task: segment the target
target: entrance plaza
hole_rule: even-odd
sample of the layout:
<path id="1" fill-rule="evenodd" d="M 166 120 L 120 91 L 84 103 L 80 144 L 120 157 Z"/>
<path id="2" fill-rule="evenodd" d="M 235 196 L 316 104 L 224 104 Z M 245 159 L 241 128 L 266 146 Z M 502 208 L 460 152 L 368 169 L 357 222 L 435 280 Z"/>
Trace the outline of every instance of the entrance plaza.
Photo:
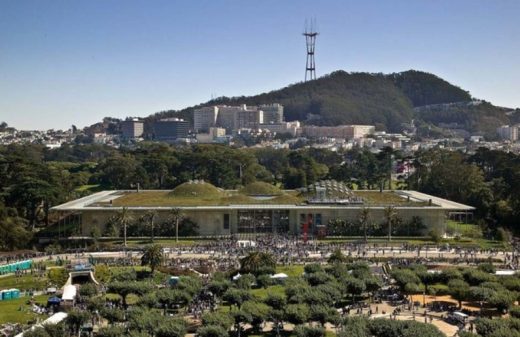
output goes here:
<path id="1" fill-rule="evenodd" d="M 319 235 L 327 232 L 327 226 L 331 221 L 338 220 L 357 223 L 362 209 L 369 208 L 370 222 L 381 224 L 385 222 L 385 209 L 392 207 L 403 222 L 408 222 L 415 218 L 420 218 L 424 226 L 420 234 L 425 235 L 435 230 L 442 235 L 446 229 L 446 221 L 451 213 L 472 215 L 473 207 L 414 191 L 403 190 L 385 191 L 348 190 L 334 182 L 325 182 L 320 185 L 298 190 L 281 190 L 272 185 L 264 183 L 254 183 L 256 188 L 245 188 L 238 190 L 223 190 L 202 181 L 194 181 L 179 185 L 173 190 L 126 190 L 104 191 L 54 207 L 53 211 L 61 213 L 63 219 L 68 219 L 78 226 L 80 235 L 88 236 L 96 226 L 102 233 L 110 220 L 125 208 L 137 218 L 152 210 L 157 213 L 155 222 L 165 221 L 171 214 L 172 209 L 178 209 L 184 218 L 188 218 L 198 225 L 200 236 L 223 236 L 239 234 L 260 234 L 264 233 L 298 235 L 304 234 Z"/>

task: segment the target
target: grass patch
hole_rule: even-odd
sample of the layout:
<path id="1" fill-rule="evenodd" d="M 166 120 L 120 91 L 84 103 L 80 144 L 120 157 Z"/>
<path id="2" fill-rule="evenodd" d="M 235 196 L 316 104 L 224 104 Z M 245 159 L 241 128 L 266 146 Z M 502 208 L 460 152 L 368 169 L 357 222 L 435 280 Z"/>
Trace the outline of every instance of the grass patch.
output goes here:
<path id="1" fill-rule="evenodd" d="M 128 305 L 136 305 L 139 301 L 140 297 L 138 295 L 134 294 L 130 294 L 126 296 L 126 301 Z M 108 293 L 104 295 L 105 300 L 108 301 L 119 301 L 122 299 L 120 295 L 113 293 Z"/>
<path id="2" fill-rule="evenodd" d="M 18 289 L 22 291 L 31 290 L 42 290 L 46 289 L 48 282 L 47 276 L 42 278 L 33 275 L 27 274 L 20 277 L 16 277 L 15 275 L 11 275 L 0 277 L 0 289 L 3 290 L 14 288 Z"/>
<path id="3" fill-rule="evenodd" d="M 25 324 L 29 321 L 33 320 L 37 317 L 46 318 L 46 316 L 38 315 L 30 311 L 30 306 L 25 303 L 29 300 L 29 297 L 20 297 L 22 298 L 12 300 L 0 301 L 0 324 L 11 323 L 20 323 Z M 47 303 L 48 296 L 44 295 L 35 296 L 36 303 L 45 304 Z"/>
<path id="4" fill-rule="evenodd" d="M 482 229 L 478 225 L 459 222 L 451 220 L 447 220 L 447 225 L 446 232 L 451 235 L 458 235 L 469 238 L 479 239 L 483 237 Z"/>
<path id="5" fill-rule="evenodd" d="M 283 193 L 279 188 L 275 186 L 265 182 L 258 181 L 249 184 L 240 189 L 240 193 L 248 195 L 280 195 Z"/>
<path id="6" fill-rule="evenodd" d="M 352 192 L 357 196 L 363 198 L 365 206 L 380 206 L 384 205 L 407 206 L 428 206 L 428 202 L 417 201 L 409 200 L 405 197 L 400 196 L 399 194 L 393 191 L 388 191 L 380 192 L 376 190 L 372 191 L 363 190 L 363 191 L 357 190 Z"/>
<path id="7" fill-rule="evenodd" d="M 172 191 L 168 194 L 177 197 L 201 197 L 214 199 L 221 197 L 222 191 L 213 185 L 208 183 L 193 183 L 187 182 L 178 186 Z"/>
<path id="8" fill-rule="evenodd" d="M 458 239 L 460 240 L 452 239 L 444 239 L 439 243 L 432 241 L 428 236 L 422 237 L 392 237 L 392 241 L 388 242 L 386 235 L 385 237 L 368 237 L 368 244 L 383 244 L 396 247 L 401 246 L 404 242 L 410 245 L 423 246 L 437 246 L 440 244 L 448 244 L 454 247 L 469 248 L 492 249 L 511 249 L 510 244 L 499 241 L 480 238 L 476 239 L 468 238 Z M 321 242 L 334 243 L 338 243 L 359 242 L 363 240 L 363 237 L 357 236 L 350 237 L 336 237 L 320 239 Z"/>
<path id="9" fill-rule="evenodd" d="M 303 274 L 304 270 L 304 266 L 302 265 L 289 265 L 287 266 L 277 266 L 276 268 L 276 272 L 279 273 L 284 273 L 288 275 L 290 277 L 299 277 Z"/>
<path id="10" fill-rule="evenodd" d="M 267 288 L 261 288 L 253 289 L 251 290 L 251 294 L 255 297 L 260 300 L 262 300 L 266 299 L 269 294 L 271 294 L 284 295 L 285 293 L 284 286 L 280 285 L 275 285 Z"/>

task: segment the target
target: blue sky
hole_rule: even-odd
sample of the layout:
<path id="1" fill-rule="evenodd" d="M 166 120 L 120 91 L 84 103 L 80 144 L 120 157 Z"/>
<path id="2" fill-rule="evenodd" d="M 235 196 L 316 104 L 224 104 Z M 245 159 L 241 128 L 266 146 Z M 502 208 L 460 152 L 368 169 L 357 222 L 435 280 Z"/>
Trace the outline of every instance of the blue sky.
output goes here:
<path id="1" fill-rule="evenodd" d="M 213 96 L 249 95 L 275 89 L 304 80 L 305 44 L 301 35 L 306 18 L 317 18 L 319 33 L 316 46 L 316 64 L 318 76 L 337 70 L 379 72 L 387 73 L 415 69 L 431 72 L 469 91 L 475 96 L 503 106 L 520 107 L 520 0 L 382 0 L 378 1 L 236 0 L 135 1 L 131 0 L 48 1 L 0 0 L 0 120 L 22 129 L 69 128 L 72 123 L 80 127 L 94 123 L 104 117 L 144 116 L 161 110 L 182 108 L 209 100 Z"/>

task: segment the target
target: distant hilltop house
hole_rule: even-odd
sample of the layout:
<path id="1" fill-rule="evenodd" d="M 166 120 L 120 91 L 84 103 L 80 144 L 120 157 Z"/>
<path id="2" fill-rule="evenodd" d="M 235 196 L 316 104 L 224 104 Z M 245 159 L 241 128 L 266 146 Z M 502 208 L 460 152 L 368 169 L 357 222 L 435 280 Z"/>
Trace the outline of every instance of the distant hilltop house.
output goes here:
<path id="1" fill-rule="evenodd" d="M 196 180 L 181 184 L 172 190 L 128 190 L 104 191 L 54 207 L 52 211 L 61 213 L 61 218 L 73 218 L 80 234 L 88 237 L 95 227 L 102 234 L 111 220 L 125 208 L 137 219 L 154 210 L 157 214 L 156 222 L 166 221 L 171 214 L 172 209 L 179 209 L 183 216 L 198 224 L 199 234 L 205 236 L 272 233 L 300 235 L 304 234 L 315 235 L 326 232 L 330 223 L 338 219 L 357 224 L 362 209 L 369 208 L 371 221 L 380 224 L 385 222 L 385 209 L 392 205 L 404 223 L 420 218 L 425 227 L 420 231 L 425 235 L 434 230 L 441 234 L 445 232 L 447 216 L 453 214 L 470 214 L 475 208 L 415 191 L 366 191 L 350 190 L 343 184 L 332 181 L 325 181 L 297 190 L 282 190 L 275 186 L 257 181 L 238 190 L 223 190 L 203 181 Z M 74 217 L 66 216 L 74 213 Z"/>

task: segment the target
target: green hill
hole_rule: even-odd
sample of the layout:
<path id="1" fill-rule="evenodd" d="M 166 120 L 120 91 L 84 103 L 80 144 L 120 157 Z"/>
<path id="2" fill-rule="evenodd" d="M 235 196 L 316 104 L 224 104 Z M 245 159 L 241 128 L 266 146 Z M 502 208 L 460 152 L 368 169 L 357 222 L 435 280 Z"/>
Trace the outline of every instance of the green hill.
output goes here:
<path id="1" fill-rule="evenodd" d="M 368 124 L 375 125 L 380 129 L 386 129 L 390 131 L 400 131 L 403 123 L 408 123 L 413 119 L 424 119 L 425 122 L 437 125 L 441 123 L 451 123 L 462 118 L 469 119 L 462 124 L 469 131 L 489 131 L 497 124 L 507 122 L 502 109 L 489 104 L 481 107 L 475 107 L 470 104 L 456 105 L 451 109 L 451 103 L 468 103 L 472 101 L 471 95 L 466 91 L 432 74 L 413 70 L 391 74 L 355 73 L 348 73 L 344 71 L 337 71 L 312 81 L 293 84 L 281 89 L 253 96 L 221 97 L 207 102 L 198 106 L 217 105 L 221 104 L 230 105 L 246 104 L 250 105 L 267 104 L 275 102 L 283 105 L 286 121 L 299 120 L 307 124 L 317 125 Z M 164 111 L 148 117 L 151 120 L 167 117 L 176 116 L 191 120 L 194 106 L 180 111 Z M 447 108 L 416 109 L 417 108 L 448 104 Z"/>
<path id="2" fill-rule="evenodd" d="M 413 70 L 391 74 L 387 76 L 392 79 L 393 83 L 407 96 L 415 107 L 420 106 L 458 102 L 467 102 L 472 100 L 471 95 L 467 92 L 432 74 Z"/>
<path id="3" fill-rule="evenodd" d="M 500 108 L 484 101 L 469 102 L 446 104 L 439 104 L 415 108 L 417 117 L 424 122 L 436 125 L 448 124 L 457 125 L 458 128 L 466 130 L 470 132 L 482 133 L 490 137 L 496 134 L 496 128 L 502 125 L 509 123 L 509 119 L 506 113 L 509 109 Z"/>
<path id="4" fill-rule="evenodd" d="M 240 193 L 247 195 L 280 195 L 283 193 L 278 187 L 265 182 L 258 181 L 249 184 L 240 189 Z"/>
<path id="5" fill-rule="evenodd" d="M 180 197 L 196 197 L 213 198 L 217 198 L 222 196 L 222 192 L 216 187 L 209 183 L 201 182 L 186 182 L 178 186 L 172 191 L 170 193 L 171 196 Z"/>

